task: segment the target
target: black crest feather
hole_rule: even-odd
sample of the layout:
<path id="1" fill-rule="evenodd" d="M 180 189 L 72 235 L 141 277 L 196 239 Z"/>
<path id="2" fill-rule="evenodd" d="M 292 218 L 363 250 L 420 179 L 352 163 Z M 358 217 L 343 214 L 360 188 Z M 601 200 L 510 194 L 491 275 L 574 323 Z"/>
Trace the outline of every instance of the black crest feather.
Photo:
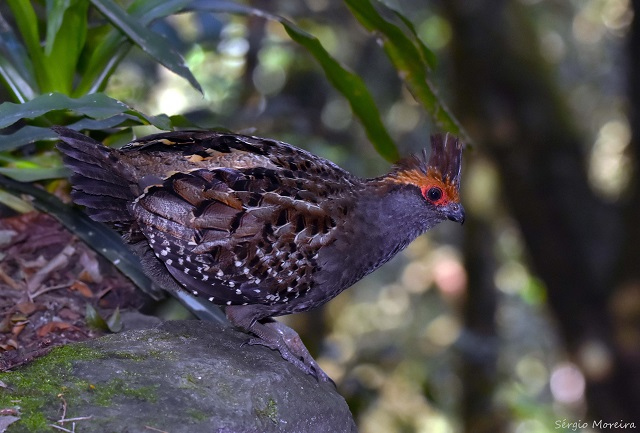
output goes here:
<path id="1" fill-rule="evenodd" d="M 448 134 L 435 134 L 430 137 L 431 143 L 431 152 L 429 153 L 424 148 L 421 155 L 413 155 L 398 162 L 395 166 L 395 172 L 415 170 L 427 175 L 429 173 L 437 172 L 442 178 L 443 182 L 453 184 L 458 188 L 460 180 L 462 153 L 464 146 L 463 142 L 453 135 Z"/>
<path id="2" fill-rule="evenodd" d="M 428 160 L 427 169 L 433 169 L 439 172 L 442 176 L 443 180 L 458 186 L 460 181 L 462 153 L 464 146 L 463 142 L 456 137 L 447 133 L 448 134 L 439 134 L 431 136 L 431 153 Z"/>

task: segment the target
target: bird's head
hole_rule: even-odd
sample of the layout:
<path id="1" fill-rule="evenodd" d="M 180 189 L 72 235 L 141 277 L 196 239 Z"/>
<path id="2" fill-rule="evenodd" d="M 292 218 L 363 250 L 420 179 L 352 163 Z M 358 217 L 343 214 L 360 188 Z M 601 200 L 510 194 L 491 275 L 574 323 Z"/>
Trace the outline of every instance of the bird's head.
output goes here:
<path id="1" fill-rule="evenodd" d="M 459 190 L 462 153 L 464 145 L 458 138 L 449 134 L 439 135 L 431 136 L 431 154 L 427 157 L 426 149 L 421 156 L 412 156 L 398 162 L 386 180 L 394 183 L 414 186 L 418 188 L 427 205 L 445 218 L 463 224 L 465 217 L 464 209 L 460 203 Z"/>

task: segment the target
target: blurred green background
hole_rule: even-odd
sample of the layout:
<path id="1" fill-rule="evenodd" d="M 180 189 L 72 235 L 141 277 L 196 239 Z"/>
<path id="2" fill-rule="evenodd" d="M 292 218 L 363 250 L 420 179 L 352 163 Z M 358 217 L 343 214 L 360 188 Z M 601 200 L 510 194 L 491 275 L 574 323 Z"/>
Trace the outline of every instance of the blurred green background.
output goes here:
<path id="1" fill-rule="evenodd" d="M 399 64 L 391 61 L 384 26 L 365 27 L 345 2 L 334 0 L 278 0 L 245 4 L 288 19 L 318 39 L 330 55 L 361 78 L 370 91 L 382 121 L 401 156 L 422 150 L 431 134 L 456 127 L 443 121 L 442 113 L 451 113 L 463 128 L 456 131 L 472 144 L 463 157 L 462 200 L 469 218 L 463 227 L 447 222 L 417 240 L 390 262 L 318 311 L 284 318 L 300 335 L 347 400 L 362 433 L 415 432 L 499 432 L 610 431 L 602 423 L 640 422 L 640 180 L 637 175 L 640 139 L 640 27 L 630 0 L 453 0 L 372 2 L 382 17 L 425 45 L 424 73 L 438 97 L 420 101 Z M 307 48 L 295 43 L 280 22 L 245 13 L 236 14 L 228 2 L 215 2 L 224 13 L 185 13 L 154 21 L 150 26 L 181 54 L 203 92 L 135 46 L 124 54 L 110 76 L 95 88 L 145 114 L 174 116 L 171 123 L 216 127 L 275 138 L 312 151 L 361 176 L 378 176 L 389 169 L 389 164 L 374 148 L 360 120 Z M 32 141 L 18 148 L 0 147 L 3 168 L 57 168 L 61 164 L 49 145 Z M 49 117 L 12 123 L 2 131 L 7 138 L 23 127 L 75 121 L 66 114 L 49 113 Z M 8 85 L 0 91 L 0 102 L 23 102 L 37 96 L 33 93 L 20 100 Z M 16 8 L 0 4 L 4 24 L 16 27 Z M 105 24 L 94 4 L 89 5 L 88 29 Z M 78 52 L 78 67 L 67 95 L 78 82 L 89 52 Z M 55 1 L 33 1 L 40 18 Z M 137 136 L 158 131 L 154 126 L 134 126 Z"/>

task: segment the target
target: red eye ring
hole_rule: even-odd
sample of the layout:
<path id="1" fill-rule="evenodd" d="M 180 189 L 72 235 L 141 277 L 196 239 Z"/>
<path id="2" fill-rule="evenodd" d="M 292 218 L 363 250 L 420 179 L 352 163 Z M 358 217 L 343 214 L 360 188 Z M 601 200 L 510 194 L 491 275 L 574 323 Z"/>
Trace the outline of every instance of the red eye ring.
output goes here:
<path id="1" fill-rule="evenodd" d="M 426 194 L 426 198 L 432 202 L 436 202 L 440 200 L 441 199 L 443 195 L 443 190 L 438 187 L 432 187 L 427 190 Z"/>
<path id="2" fill-rule="evenodd" d="M 447 201 L 446 199 L 446 195 L 444 191 L 441 187 L 432 185 L 430 186 L 426 186 L 421 188 L 423 197 L 429 202 L 435 205 L 440 205 Z"/>

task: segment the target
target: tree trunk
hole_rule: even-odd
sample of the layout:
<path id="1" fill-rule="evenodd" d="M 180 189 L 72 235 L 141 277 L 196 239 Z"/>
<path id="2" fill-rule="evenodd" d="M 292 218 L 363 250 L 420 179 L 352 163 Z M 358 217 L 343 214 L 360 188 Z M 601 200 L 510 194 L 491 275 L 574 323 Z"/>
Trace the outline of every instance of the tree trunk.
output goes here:
<path id="1" fill-rule="evenodd" d="M 546 283 L 550 308 L 554 313 L 569 353 L 587 375 L 587 400 L 590 418 L 607 422 L 636 420 L 640 399 L 638 349 L 622 348 L 616 339 L 613 316 L 609 304 L 616 291 L 615 276 L 616 262 L 621 253 L 622 236 L 627 234 L 622 212 L 599 199 L 590 188 L 585 167 L 585 147 L 570 119 L 569 110 L 540 53 L 535 34 L 521 4 L 517 2 L 452 0 L 441 3 L 455 30 L 453 58 L 454 70 L 451 87 L 459 97 L 456 112 L 476 142 L 477 149 L 494 161 L 500 173 L 503 196 L 524 237 L 533 269 Z M 584 347 L 604 347 L 613 368 L 590 376 L 590 370 L 585 364 Z M 638 217 L 640 200 L 635 198 L 631 207 L 634 216 L 625 220 L 634 226 L 633 249 L 628 247 L 627 266 L 638 270 Z M 632 64 L 634 81 L 638 80 L 638 54 Z M 637 53 L 640 44 L 631 44 Z"/>

